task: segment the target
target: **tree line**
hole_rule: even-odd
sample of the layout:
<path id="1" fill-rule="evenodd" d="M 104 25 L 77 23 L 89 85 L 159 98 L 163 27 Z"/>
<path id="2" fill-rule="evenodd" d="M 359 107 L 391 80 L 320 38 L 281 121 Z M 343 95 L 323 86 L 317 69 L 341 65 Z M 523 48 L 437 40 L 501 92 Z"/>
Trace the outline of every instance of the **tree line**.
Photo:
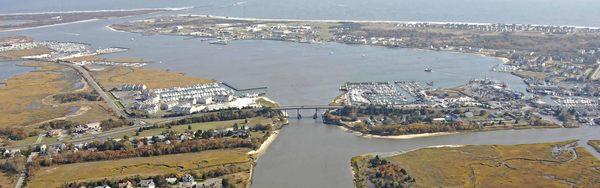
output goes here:
<path id="1" fill-rule="evenodd" d="M 102 146 L 106 149 L 102 151 L 88 151 L 66 152 L 45 156 L 38 157 L 33 161 L 34 167 L 57 165 L 58 164 L 65 164 L 94 161 L 123 159 L 137 157 L 146 157 L 173 154 L 196 152 L 217 149 L 238 148 L 242 147 L 253 148 L 259 147 L 262 142 L 262 138 L 253 138 L 249 139 L 235 138 L 220 138 L 218 139 L 201 139 L 180 141 L 174 141 L 170 144 L 158 143 L 151 145 L 145 145 L 135 148 L 123 149 L 128 147 Z"/>
<path id="2" fill-rule="evenodd" d="M 373 183 L 375 187 L 380 188 L 400 188 L 411 187 L 415 185 L 416 180 L 408 174 L 408 172 L 399 165 L 390 162 L 385 159 L 380 158 L 379 156 L 375 156 L 375 157 L 369 160 L 369 164 L 368 168 L 366 172 L 367 179 Z"/>
<path id="3" fill-rule="evenodd" d="M 41 129 L 47 130 L 52 129 L 59 129 L 66 130 L 70 133 L 75 131 L 75 128 L 83 124 L 67 120 L 56 120 L 54 121 L 48 122 L 41 125 L 38 127 Z M 127 126 L 132 126 L 134 123 L 122 117 L 118 117 L 120 118 L 111 118 L 100 122 L 100 126 L 103 131 L 109 130 L 113 128 L 115 128 Z"/>
<path id="4" fill-rule="evenodd" d="M 5 137 L 11 140 L 21 140 L 30 136 L 30 133 L 26 132 L 25 130 L 20 128 L 4 127 L 5 128 L 0 128 L 0 136 Z"/>
<path id="5" fill-rule="evenodd" d="M 147 176 L 143 177 L 139 175 L 128 177 L 122 178 L 117 180 L 113 179 L 108 179 L 106 178 L 101 180 L 85 182 L 73 182 L 64 184 L 62 187 L 69 188 L 92 187 L 105 186 L 115 187 L 119 187 L 120 183 L 130 182 L 135 187 L 141 180 L 145 180 L 152 179 L 156 187 L 167 187 L 172 186 L 165 180 L 168 178 L 175 178 L 179 181 L 182 181 L 185 175 L 180 173 L 167 173 L 169 174 L 164 174 L 152 176 Z M 214 178 L 230 174 L 232 174 L 246 170 L 234 165 L 228 165 L 226 166 L 222 166 L 207 170 L 201 173 L 194 171 L 189 173 L 194 179 L 201 180 L 205 180 L 210 178 Z M 231 180 L 224 176 L 222 183 L 222 188 L 231 188 L 235 187 L 235 182 L 229 182 L 233 180 Z"/>
<path id="6" fill-rule="evenodd" d="M 180 125 L 198 123 L 204 122 L 221 121 L 233 120 L 240 119 L 244 119 L 262 116 L 263 117 L 271 118 L 280 115 L 280 111 L 273 110 L 266 108 L 260 109 L 230 110 L 215 112 L 207 114 L 198 115 L 191 117 L 178 120 L 167 123 L 167 125 Z"/>
<path id="7" fill-rule="evenodd" d="M 93 101 L 101 101 L 101 97 L 94 91 L 90 92 L 86 92 L 70 93 L 58 94 L 53 96 L 54 100 L 55 100 L 61 103 L 65 103 L 74 102 L 82 100 Z"/>

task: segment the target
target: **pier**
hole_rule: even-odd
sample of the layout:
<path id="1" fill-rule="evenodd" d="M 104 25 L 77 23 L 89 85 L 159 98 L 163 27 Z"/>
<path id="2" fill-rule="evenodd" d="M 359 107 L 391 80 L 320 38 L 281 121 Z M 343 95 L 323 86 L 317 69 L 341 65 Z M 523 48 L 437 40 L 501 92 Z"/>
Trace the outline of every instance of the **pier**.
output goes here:
<path id="1" fill-rule="evenodd" d="M 245 88 L 243 89 L 237 88 L 233 86 L 232 85 L 225 82 L 220 82 L 220 84 L 221 84 L 235 91 L 235 92 L 242 93 L 250 93 L 254 92 L 260 94 L 258 95 L 263 95 L 267 92 L 268 88 L 269 87 L 263 87 Z"/>

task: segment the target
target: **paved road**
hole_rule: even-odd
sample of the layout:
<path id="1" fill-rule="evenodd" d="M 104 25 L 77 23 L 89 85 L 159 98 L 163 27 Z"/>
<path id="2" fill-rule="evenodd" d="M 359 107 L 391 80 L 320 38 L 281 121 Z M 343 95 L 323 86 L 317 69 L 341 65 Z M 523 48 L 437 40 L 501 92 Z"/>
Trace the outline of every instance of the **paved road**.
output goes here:
<path id="1" fill-rule="evenodd" d="M 129 115 L 122 109 L 118 106 L 115 100 L 104 91 L 90 74 L 89 72 L 82 67 L 77 65 L 75 65 L 68 63 L 62 63 L 62 62 L 59 64 L 71 67 L 81 74 L 86 81 L 100 96 L 104 101 L 106 101 L 108 105 L 114 112 L 123 117 L 129 117 Z"/>
<path id="2" fill-rule="evenodd" d="M 133 131 L 146 126 L 129 126 L 127 127 L 117 128 L 106 131 L 96 135 L 91 135 L 73 139 L 72 140 L 64 141 L 59 141 L 47 143 L 35 142 L 37 143 L 19 145 L 9 146 L 3 147 L 1 148 L 8 149 L 13 149 L 22 148 L 30 146 L 37 146 L 42 144 L 51 145 L 66 143 L 66 144 L 71 143 L 75 144 L 93 141 L 95 140 L 99 140 L 100 141 L 112 136 L 115 135 L 126 132 Z"/>
<path id="3" fill-rule="evenodd" d="M 174 121 L 204 114 L 209 114 L 214 112 L 201 113 L 182 116 L 171 117 L 165 118 L 149 118 L 145 119 L 132 117 L 127 114 L 124 110 L 118 106 L 115 99 L 111 97 L 108 93 L 104 91 L 90 74 L 87 70 L 80 66 L 75 65 L 68 63 L 61 62 L 60 64 L 70 67 L 76 70 L 86 81 L 100 96 L 103 100 L 107 102 L 108 106 L 116 113 L 121 116 L 138 123 L 141 122 L 154 122 L 154 123 Z M 43 143 L 48 145 L 52 145 L 64 143 L 72 143 L 74 144 L 88 142 L 96 140 L 102 140 L 115 135 L 126 132 L 136 130 L 142 127 L 152 126 L 148 124 L 146 125 L 125 127 L 112 129 L 101 133 L 96 135 L 85 136 L 80 138 L 73 139 L 68 141 L 59 141 L 51 143 Z M 3 147 L 1 148 L 9 149 L 13 149 L 25 147 L 30 146 L 34 146 L 41 145 L 42 138 L 38 138 L 37 143 Z"/>
<path id="4" fill-rule="evenodd" d="M 21 188 L 23 184 L 26 177 L 26 174 L 25 167 L 22 168 L 24 169 L 23 171 L 20 175 L 18 179 L 16 185 L 15 183 L 15 188 Z M 34 160 L 33 159 L 37 154 L 36 152 L 32 152 L 27 158 L 25 165 L 28 163 L 30 163 Z M 39 134 L 38 138 L 37 139 L 35 144 L 39 144 L 42 140 L 44 136 L 43 134 Z"/>

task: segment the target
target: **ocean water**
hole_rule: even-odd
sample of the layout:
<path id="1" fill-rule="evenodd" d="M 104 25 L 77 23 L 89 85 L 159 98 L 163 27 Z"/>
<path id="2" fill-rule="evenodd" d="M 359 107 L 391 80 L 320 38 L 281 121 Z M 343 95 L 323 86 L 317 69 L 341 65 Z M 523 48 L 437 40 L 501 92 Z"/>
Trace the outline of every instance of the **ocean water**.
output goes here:
<path id="1" fill-rule="evenodd" d="M 600 1 L 594 0 L 459 0 L 322 0 L 140 0 L 132 1 L 110 0 L 20 0 L 0 0 L 0 13 L 63 11 L 116 9 L 176 7 L 195 7 L 188 12 L 194 13 L 230 16 L 270 18 L 336 19 L 378 20 L 431 21 L 474 22 L 499 23 L 546 24 L 561 25 L 600 26 Z"/>

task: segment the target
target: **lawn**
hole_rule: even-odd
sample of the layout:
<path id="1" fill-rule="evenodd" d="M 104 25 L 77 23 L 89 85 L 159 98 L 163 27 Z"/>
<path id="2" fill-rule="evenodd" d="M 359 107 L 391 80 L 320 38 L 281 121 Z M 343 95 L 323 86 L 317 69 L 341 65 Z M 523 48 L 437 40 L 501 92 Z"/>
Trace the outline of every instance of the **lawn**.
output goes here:
<path id="1" fill-rule="evenodd" d="M 249 118 L 247 124 L 243 123 L 246 121 L 243 119 L 237 120 L 221 121 L 209 122 L 197 123 L 186 125 L 179 125 L 173 126 L 169 129 L 168 127 L 152 129 L 143 131 L 137 136 L 135 136 L 135 130 L 118 134 L 112 135 L 113 138 L 122 138 L 123 136 L 127 136 L 131 138 L 140 137 L 144 137 L 158 135 L 164 132 L 164 131 L 171 130 L 179 132 L 184 132 L 188 130 L 189 126 L 191 126 L 191 131 L 204 130 L 204 131 L 209 130 L 216 130 L 230 128 L 236 123 L 240 126 L 253 127 L 257 124 L 261 124 L 265 125 L 274 123 L 271 119 L 262 117 L 256 117 L 254 118 Z"/>
<path id="2" fill-rule="evenodd" d="M 182 173 L 195 171 L 199 171 L 218 166 L 223 166 L 229 164 L 236 164 L 245 169 L 249 172 L 249 167 L 251 162 L 249 156 L 247 155 L 248 149 L 231 149 L 227 150 L 215 150 L 193 153 L 134 158 L 108 161 L 79 163 L 46 167 L 37 170 L 31 181 L 28 183 L 29 187 L 58 187 L 68 182 L 101 180 L 106 178 L 109 179 L 120 179 L 124 177 L 137 175 L 144 176 L 149 176 L 172 173 Z"/>
<path id="3" fill-rule="evenodd" d="M 590 154 L 582 147 L 575 147 L 578 157 L 574 160 L 570 160 L 573 156 L 571 152 L 565 152 L 554 157 L 551 153 L 552 145 L 564 145 L 571 142 L 556 143 L 531 144 L 523 145 L 485 145 L 457 147 L 425 148 L 386 158 L 390 161 L 397 164 L 406 169 L 411 176 L 415 178 L 417 187 L 542 187 L 588 187 L 593 187 L 600 184 L 600 161 Z"/>

